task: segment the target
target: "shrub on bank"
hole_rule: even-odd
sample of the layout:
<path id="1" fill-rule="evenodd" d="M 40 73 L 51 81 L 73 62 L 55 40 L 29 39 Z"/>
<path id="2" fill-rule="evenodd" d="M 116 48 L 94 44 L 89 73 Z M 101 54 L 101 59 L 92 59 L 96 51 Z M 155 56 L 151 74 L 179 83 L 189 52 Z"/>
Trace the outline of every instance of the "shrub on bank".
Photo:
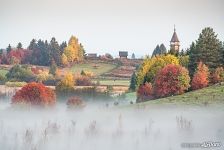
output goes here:
<path id="1" fill-rule="evenodd" d="M 68 108 L 75 109 L 73 108 L 77 109 L 75 108 L 81 108 L 85 107 L 85 104 L 83 100 L 79 97 L 73 96 L 75 97 L 70 97 L 67 102 L 66 105 L 67 103 Z"/>
<path id="2" fill-rule="evenodd" d="M 215 69 L 216 70 L 212 72 L 210 79 L 211 79 L 211 83 L 213 84 L 217 83 L 224 82 L 224 69 L 221 67 L 219 67 Z"/>
<path id="3" fill-rule="evenodd" d="M 154 98 L 153 93 L 153 88 L 151 83 L 146 82 L 145 84 L 139 86 L 138 90 L 137 91 L 137 102 L 142 102 L 146 100 L 149 100 Z"/>
<path id="4" fill-rule="evenodd" d="M 179 65 L 175 65 L 171 64 L 166 66 L 157 73 L 156 78 L 154 84 L 154 93 L 156 96 L 157 97 L 162 97 L 174 95 L 185 93 L 183 92 L 189 89 L 188 88 L 190 87 L 190 80 L 189 73 L 187 69 Z"/>
<path id="5" fill-rule="evenodd" d="M 40 72 L 38 75 L 37 73 L 36 80 L 37 82 L 41 82 L 41 83 L 48 80 L 53 80 L 54 78 L 52 74 L 48 74 L 50 73 L 47 71 L 44 71 Z"/>
<path id="6" fill-rule="evenodd" d="M 192 80 L 191 85 L 192 89 L 195 90 L 203 88 L 208 86 L 209 80 L 209 70 L 207 66 L 201 62 L 198 65 L 197 70 L 194 75 Z"/>
<path id="7" fill-rule="evenodd" d="M 35 77 L 32 72 L 30 68 L 28 66 L 24 65 L 16 65 L 12 67 L 6 75 L 7 79 L 13 81 L 24 81 L 26 82 L 35 81 Z"/>
<path id="8" fill-rule="evenodd" d="M 55 92 L 51 89 L 47 87 L 40 83 L 32 82 L 22 87 L 22 89 L 18 90 L 12 98 L 12 104 L 21 104 L 36 105 L 43 106 L 50 105 L 50 106 L 55 104 L 56 102 L 56 97 Z"/>
<path id="9" fill-rule="evenodd" d="M 73 91 L 74 89 L 74 78 L 72 74 L 73 73 L 67 73 L 63 79 L 57 84 L 56 88 L 56 92 L 58 93 L 65 94 Z"/>
<path id="10" fill-rule="evenodd" d="M 87 76 L 79 76 L 75 77 L 75 85 L 78 86 L 91 86 L 92 84 L 91 79 Z"/>

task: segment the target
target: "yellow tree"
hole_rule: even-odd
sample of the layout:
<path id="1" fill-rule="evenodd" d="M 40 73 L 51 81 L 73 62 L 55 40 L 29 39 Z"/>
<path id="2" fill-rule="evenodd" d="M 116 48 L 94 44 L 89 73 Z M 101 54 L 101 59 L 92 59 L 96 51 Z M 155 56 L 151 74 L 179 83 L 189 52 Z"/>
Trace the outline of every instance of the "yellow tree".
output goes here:
<path id="1" fill-rule="evenodd" d="M 67 56 L 63 53 L 61 57 L 61 61 L 63 66 L 64 66 L 68 65 L 68 61 Z"/>
<path id="2" fill-rule="evenodd" d="M 74 78 L 72 74 L 72 73 L 69 72 L 69 74 L 68 72 L 65 76 L 59 83 L 56 87 L 56 91 L 59 92 L 63 92 L 61 93 L 66 92 L 71 92 L 74 88 L 73 89 L 74 83 Z"/>
<path id="3" fill-rule="evenodd" d="M 172 55 L 158 55 L 160 56 L 151 57 L 153 58 L 148 58 L 144 60 L 142 65 L 140 67 L 137 73 L 137 85 L 139 86 L 145 82 L 153 82 L 156 75 L 158 71 L 162 69 L 164 67 L 169 64 L 172 64 L 179 65 L 179 59 L 176 57 Z"/>
<path id="4" fill-rule="evenodd" d="M 42 82 L 48 80 L 49 79 L 53 79 L 54 78 L 52 74 L 48 74 L 50 73 L 47 71 L 43 71 L 37 75 L 36 79 L 38 82 Z"/>
<path id="5" fill-rule="evenodd" d="M 165 62 L 166 65 L 170 64 L 174 64 L 179 65 L 179 60 L 176 56 L 169 54 L 167 55 L 162 55 L 161 57 Z"/>
<path id="6" fill-rule="evenodd" d="M 79 61 L 83 61 L 85 53 L 85 51 L 83 46 L 80 42 L 79 56 L 78 59 L 79 57 Z"/>
<path id="7" fill-rule="evenodd" d="M 70 40 L 69 41 L 68 46 L 65 48 L 64 53 L 66 56 L 68 60 L 68 62 L 81 61 L 83 60 L 84 56 L 84 54 L 82 48 L 79 43 L 77 38 L 75 36 L 71 36 Z"/>

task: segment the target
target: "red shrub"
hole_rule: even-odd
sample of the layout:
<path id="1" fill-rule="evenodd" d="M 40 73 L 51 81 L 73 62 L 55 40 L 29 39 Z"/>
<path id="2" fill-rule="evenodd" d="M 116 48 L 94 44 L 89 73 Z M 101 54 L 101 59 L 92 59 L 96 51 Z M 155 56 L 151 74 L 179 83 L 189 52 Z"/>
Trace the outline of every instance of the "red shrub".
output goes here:
<path id="1" fill-rule="evenodd" d="M 21 88 L 23 89 L 18 90 L 12 98 L 12 104 L 22 103 L 34 105 L 51 105 L 55 104 L 56 100 L 56 98 L 55 94 L 53 90 L 49 88 L 44 86 L 43 84 L 39 83 L 38 83 L 33 82 L 28 84 L 23 87 Z"/>
<path id="2" fill-rule="evenodd" d="M 153 99 L 153 89 L 151 83 L 146 82 L 145 84 L 139 86 L 138 90 L 137 91 L 137 95 L 138 99 L 137 97 L 137 102 L 141 102 L 148 99 L 149 101 L 149 99 Z"/>
<path id="3" fill-rule="evenodd" d="M 12 64 L 17 63 L 15 64 L 27 63 L 27 59 L 28 59 L 30 54 L 29 50 L 21 49 L 14 49 L 16 50 L 12 50 L 7 54 L 6 58 L 7 56 L 6 60 L 8 64 Z"/>
<path id="4" fill-rule="evenodd" d="M 156 77 L 154 84 L 154 94 L 158 97 L 163 97 L 173 95 L 181 94 L 191 86 L 189 85 L 190 79 L 189 74 L 187 69 L 181 66 L 177 65 L 170 64 L 161 69 L 157 74 Z"/>
<path id="5" fill-rule="evenodd" d="M 207 66 L 201 62 L 198 65 L 197 70 L 194 75 L 192 80 L 191 85 L 192 89 L 195 90 L 203 88 L 208 86 L 209 81 L 208 79 L 209 75 L 209 71 Z"/>
<path id="6" fill-rule="evenodd" d="M 223 82 L 224 80 L 224 69 L 221 67 L 216 68 L 215 70 L 211 75 L 211 83 L 215 84 L 216 83 Z"/>
<path id="7" fill-rule="evenodd" d="M 70 108 L 81 108 L 85 106 L 85 105 L 82 99 L 78 97 L 70 97 L 67 102 L 67 106 Z"/>
<path id="8" fill-rule="evenodd" d="M 75 85 L 78 86 L 91 86 L 92 84 L 92 83 L 89 77 L 85 76 L 79 76 L 75 78 Z"/>

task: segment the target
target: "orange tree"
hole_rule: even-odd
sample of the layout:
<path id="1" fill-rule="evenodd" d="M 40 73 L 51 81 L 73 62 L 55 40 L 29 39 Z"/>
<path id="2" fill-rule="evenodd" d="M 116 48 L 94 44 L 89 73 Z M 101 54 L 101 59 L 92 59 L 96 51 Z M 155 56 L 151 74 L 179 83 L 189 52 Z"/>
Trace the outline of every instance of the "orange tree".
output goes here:
<path id="1" fill-rule="evenodd" d="M 189 85 L 190 79 L 189 74 L 187 69 L 179 65 L 170 64 L 162 68 L 157 74 L 154 83 L 154 93 L 156 97 L 163 97 L 173 95 L 181 94 L 191 86 Z"/>
<path id="2" fill-rule="evenodd" d="M 137 102 L 142 102 L 146 100 L 149 100 L 154 98 L 153 95 L 153 88 L 151 83 L 146 82 L 146 83 L 143 84 L 139 86 L 138 90 L 137 91 Z"/>
<path id="3" fill-rule="evenodd" d="M 23 89 L 18 90 L 12 98 L 12 104 L 22 104 L 20 103 L 24 104 L 39 105 L 54 105 L 56 101 L 56 96 L 53 90 L 47 87 L 40 83 L 32 82 L 30 83 L 29 83 L 23 87 L 21 88 Z"/>
<path id="4" fill-rule="evenodd" d="M 209 70 L 207 66 L 201 62 L 199 62 L 197 69 L 197 70 L 194 75 L 192 80 L 191 85 L 192 89 L 195 90 L 203 88 L 208 86 L 209 80 Z"/>
<path id="5" fill-rule="evenodd" d="M 211 77 L 211 83 L 215 84 L 216 83 L 223 82 L 224 80 L 224 69 L 221 67 L 219 67 L 215 69 L 216 70 L 212 72 Z"/>

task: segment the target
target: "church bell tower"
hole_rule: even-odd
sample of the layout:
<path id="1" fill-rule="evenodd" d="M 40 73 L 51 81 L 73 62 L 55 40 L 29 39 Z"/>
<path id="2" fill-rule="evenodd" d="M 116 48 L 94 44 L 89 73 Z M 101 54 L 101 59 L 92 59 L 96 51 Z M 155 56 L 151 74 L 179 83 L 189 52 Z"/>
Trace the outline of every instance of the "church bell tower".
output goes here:
<path id="1" fill-rule="evenodd" d="M 170 42 L 170 50 L 175 50 L 173 51 L 179 52 L 180 44 L 179 45 L 180 42 L 177 35 L 175 25 L 174 26 L 174 32 Z"/>

